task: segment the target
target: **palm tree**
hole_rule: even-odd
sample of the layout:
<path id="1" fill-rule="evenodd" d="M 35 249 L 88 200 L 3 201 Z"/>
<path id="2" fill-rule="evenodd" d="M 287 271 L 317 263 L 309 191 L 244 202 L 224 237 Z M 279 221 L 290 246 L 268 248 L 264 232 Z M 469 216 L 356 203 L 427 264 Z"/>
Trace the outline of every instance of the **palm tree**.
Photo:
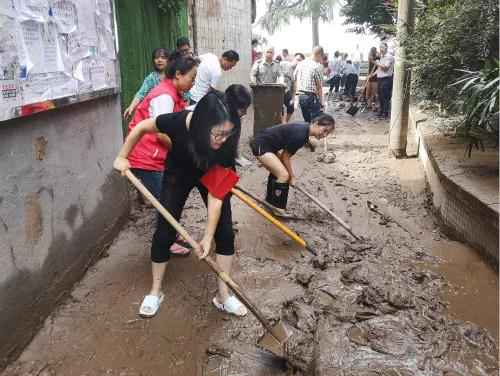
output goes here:
<path id="1" fill-rule="evenodd" d="M 296 18 L 300 20 L 307 19 L 311 19 L 312 25 L 312 38 L 313 46 L 319 46 L 319 21 L 327 22 L 333 19 L 334 7 L 338 2 L 338 0 L 266 0 L 267 11 L 261 18 L 259 22 L 266 31 L 272 34 L 285 24 L 289 24 L 292 18 Z"/>

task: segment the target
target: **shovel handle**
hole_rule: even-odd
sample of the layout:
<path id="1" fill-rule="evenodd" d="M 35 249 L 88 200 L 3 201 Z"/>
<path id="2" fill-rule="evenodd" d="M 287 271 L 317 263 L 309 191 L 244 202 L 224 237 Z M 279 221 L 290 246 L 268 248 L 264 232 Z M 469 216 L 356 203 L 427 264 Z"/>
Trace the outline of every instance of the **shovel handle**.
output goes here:
<path id="1" fill-rule="evenodd" d="M 298 235 L 293 231 L 275 218 L 263 209 L 255 204 L 248 196 L 239 190 L 234 187 L 231 191 L 234 195 L 265 218 L 284 233 L 297 243 L 303 247 L 307 248 L 309 251 L 309 247 L 307 247 L 307 243 Z"/>
<path id="2" fill-rule="evenodd" d="M 361 239 L 353 233 L 352 230 L 349 225 L 348 225 L 339 217 L 334 213 L 324 204 L 311 194 L 298 185 L 293 185 L 293 187 L 302 193 L 310 199 L 317 205 L 325 211 L 331 216 L 352 236 L 357 240 Z"/>
<path id="3" fill-rule="evenodd" d="M 275 331 L 269 322 L 262 313 L 250 300 L 242 290 L 238 284 L 232 280 L 230 276 L 222 270 L 219 266 L 211 257 L 208 256 L 203 259 L 218 276 L 222 280 L 223 280 L 245 305 L 257 318 L 262 324 L 268 332 L 270 332 L 277 341 L 281 343 L 280 337 Z M 195 249 L 199 247 L 199 243 L 195 241 L 181 225 L 161 204 L 142 183 L 130 170 L 126 170 L 125 175 L 129 180 L 152 204 L 175 230 Z"/>

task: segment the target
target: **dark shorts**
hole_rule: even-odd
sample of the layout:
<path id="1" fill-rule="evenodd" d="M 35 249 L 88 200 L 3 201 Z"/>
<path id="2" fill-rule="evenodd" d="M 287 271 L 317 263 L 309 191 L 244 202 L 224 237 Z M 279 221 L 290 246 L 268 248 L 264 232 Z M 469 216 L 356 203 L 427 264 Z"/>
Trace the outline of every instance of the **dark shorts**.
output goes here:
<path id="1" fill-rule="evenodd" d="M 249 143 L 252 153 L 255 157 L 259 157 L 266 153 L 270 152 L 272 153 L 276 153 L 274 149 L 258 138 L 251 138 Z"/>
<path id="2" fill-rule="evenodd" d="M 293 94 L 289 91 L 285 93 L 284 98 L 284 105 L 286 108 L 286 113 L 289 114 L 293 114 L 294 112 L 294 105 L 292 95 Z"/>

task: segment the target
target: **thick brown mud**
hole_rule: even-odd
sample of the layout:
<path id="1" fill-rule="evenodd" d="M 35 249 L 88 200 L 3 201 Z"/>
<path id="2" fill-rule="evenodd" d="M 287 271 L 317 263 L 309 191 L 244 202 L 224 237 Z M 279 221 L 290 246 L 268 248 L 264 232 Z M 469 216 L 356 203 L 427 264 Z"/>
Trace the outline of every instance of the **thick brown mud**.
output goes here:
<path id="1" fill-rule="evenodd" d="M 166 298 L 157 317 L 146 321 L 137 317 L 138 306 L 150 283 L 149 247 L 155 215 L 151 209 L 134 209 L 129 224 L 109 250 L 109 256 L 98 263 L 72 294 L 72 299 L 46 322 L 45 327 L 16 363 L 4 372 L 5 376 L 20 375 L 230 375 L 234 376 L 335 375 L 391 376 L 498 375 L 498 275 L 470 249 L 445 237 L 432 213 L 422 172 L 416 160 L 395 161 L 390 159 L 386 150 L 388 124 L 371 120 L 369 115 L 359 114 L 354 118 L 335 111 L 338 122 L 337 134 L 328 140 L 328 151 L 336 154 L 334 161 L 317 160 L 323 146 L 315 153 L 301 150 L 294 159 L 297 181 L 352 226 L 353 231 L 366 239 L 358 243 L 334 221 L 298 191 L 290 191 L 290 210 L 298 219 L 285 222 L 318 251 L 317 257 L 312 255 L 286 237 L 238 199 L 233 197 L 234 216 L 238 247 L 235 278 L 271 321 L 281 320 L 293 334 L 287 344 L 288 364 L 255 345 L 265 332 L 255 317 L 235 318 L 220 313 L 210 304 L 216 289 L 215 278 L 204 265 L 192 258 L 175 258 L 170 262 L 165 285 Z M 241 152 L 255 164 L 241 170 L 241 186 L 263 198 L 267 174 L 255 161 L 244 144 Z M 197 194 L 192 194 L 182 221 L 196 237 L 202 234 L 205 211 Z"/>

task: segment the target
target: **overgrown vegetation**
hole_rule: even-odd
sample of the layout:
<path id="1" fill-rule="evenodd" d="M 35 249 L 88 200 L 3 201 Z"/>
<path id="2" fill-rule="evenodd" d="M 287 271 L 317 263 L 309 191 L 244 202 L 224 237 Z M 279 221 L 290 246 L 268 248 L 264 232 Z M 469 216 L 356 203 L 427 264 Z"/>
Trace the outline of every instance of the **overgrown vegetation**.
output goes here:
<path id="1" fill-rule="evenodd" d="M 498 75 L 499 39 L 498 35 L 499 23 L 498 0 L 415 0 L 416 25 L 414 32 L 402 41 L 406 48 L 412 69 L 412 92 L 418 99 L 429 100 L 439 105 L 447 113 L 453 115 L 463 115 L 465 120 L 457 125 L 457 131 L 470 138 L 475 142 L 479 139 L 493 138 L 498 145 L 498 120 L 499 82 Z M 347 24 L 354 24 L 353 31 L 361 33 L 369 31 L 382 35 L 392 34 L 395 30 L 397 0 L 347 0 L 341 12 L 347 17 Z"/>

